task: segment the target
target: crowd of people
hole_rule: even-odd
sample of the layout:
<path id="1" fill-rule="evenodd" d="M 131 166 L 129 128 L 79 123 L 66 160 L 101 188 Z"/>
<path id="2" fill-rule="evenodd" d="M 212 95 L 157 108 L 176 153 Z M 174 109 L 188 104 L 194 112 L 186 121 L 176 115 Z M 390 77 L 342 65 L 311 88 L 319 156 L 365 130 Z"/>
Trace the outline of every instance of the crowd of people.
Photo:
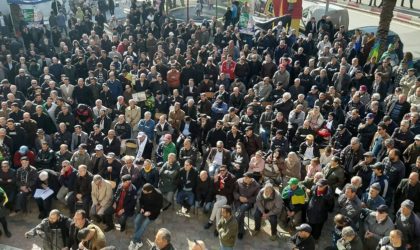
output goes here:
<path id="1" fill-rule="evenodd" d="M 75 6 L 67 21 L 60 11 L 52 15 L 56 22 L 50 20 L 51 27 L 22 26 L 18 37 L 0 38 L 0 161 L 0 221 L 7 237 L 12 237 L 6 218 L 26 213 L 33 198 L 36 202 L 42 222 L 27 233 L 27 237 L 38 235 L 43 239 L 44 249 L 101 249 L 107 247 L 104 232 L 115 230 L 126 231 L 127 219 L 134 218 L 134 232 L 127 249 L 141 249 L 147 228 L 163 213 L 172 213 L 175 208 L 186 214 L 209 214 L 203 230 L 213 229 L 220 242 L 220 249 L 233 249 L 237 241 L 246 238 L 245 217 L 255 220 L 252 236 L 259 234 L 263 220 L 269 220 L 271 241 L 278 239 L 278 227 L 290 232 L 294 249 L 314 249 L 322 234 L 331 239 L 330 249 L 420 249 L 420 132 L 420 81 L 414 68 L 412 53 L 403 51 L 403 45 L 397 36 L 380 58 L 368 57 L 375 39 L 373 34 L 364 34 L 357 30 L 350 38 L 343 27 L 336 27 L 329 17 L 309 21 L 302 36 L 280 23 L 272 29 L 257 31 L 251 41 L 244 38 L 233 19 L 222 23 L 215 18 L 197 24 L 192 20 L 180 23 L 147 1 L 138 4 L 134 1 L 125 20 L 120 20 L 84 5 Z M 173 249 L 170 231 L 161 228 L 156 237 L 154 249 Z M 322 229 L 331 216 L 335 225 L 333 234 Z M 205 249 L 203 241 L 195 241 L 194 249 Z M 53 210 L 54 204 L 63 203 L 65 211 Z"/>

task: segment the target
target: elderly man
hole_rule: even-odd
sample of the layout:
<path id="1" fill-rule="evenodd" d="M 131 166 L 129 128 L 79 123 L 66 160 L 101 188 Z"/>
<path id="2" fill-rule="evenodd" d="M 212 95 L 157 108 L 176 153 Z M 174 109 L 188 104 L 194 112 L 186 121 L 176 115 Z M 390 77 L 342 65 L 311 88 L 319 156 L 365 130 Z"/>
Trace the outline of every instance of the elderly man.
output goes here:
<path id="1" fill-rule="evenodd" d="M 363 249 L 363 244 L 360 238 L 351 226 L 347 226 L 342 229 L 341 234 L 342 238 L 338 240 L 337 244 L 337 248 L 340 249 Z"/>
<path id="2" fill-rule="evenodd" d="M 373 211 L 375 211 L 379 206 L 384 205 L 385 205 L 385 201 L 383 197 L 379 195 L 379 194 L 381 190 L 381 185 L 378 183 L 374 183 L 369 187 L 368 192 L 364 193 L 361 200 L 362 204 L 362 213 L 364 217 L 366 216 Z"/>
<path id="3" fill-rule="evenodd" d="M 234 203 L 237 210 L 236 215 L 236 220 L 237 218 L 239 228 L 238 233 L 238 239 L 242 239 L 244 235 L 244 222 L 245 212 L 251 209 L 255 202 L 260 189 L 260 185 L 253 179 L 253 172 L 246 172 L 244 176 L 236 181 L 233 193 L 234 199 Z"/>
<path id="4" fill-rule="evenodd" d="M 99 222 L 102 218 L 107 225 L 107 229 L 109 229 L 105 231 L 111 231 L 114 227 L 113 222 L 109 220 L 108 216 L 106 216 L 105 212 L 108 208 L 112 206 L 112 201 L 113 197 L 112 186 L 110 182 L 104 179 L 99 175 L 94 175 L 92 183 L 92 193 L 91 191 L 92 205 L 90 211 L 90 216 Z"/>
<path id="5" fill-rule="evenodd" d="M 80 165 L 78 168 L 78 172 L 75 179 L 74 184 L 74 191 L 68 195 L 67 200 L 67 206 L 69 207 L 70 213 L 74 213 L 77 207 L 82 207 L 85 212 L 89 212 L 89 208 L 91 203 L 91 190 L 92 186 L 91 185 L 93 178 L 92 174 L 88 172 L 86 165 Z"/>
<path id="6" fill-rule="evenodd" d="M 394 225 L 391 219 L 388 215 L 388 206 L 384 205 L 380 205 L 376 210 L 376 212 L 371 212 L 367 217 L 364 222 L 364 245 L 366 250 L 375 250 L 381 238 L 389 234 L 394 227 Z"/>
<path id="7" fill-rule="evenodd" d="M 146 159 L 151 159 L 152 156 L 153 144 L 152 140 L 149 137 L 145 132 L 139 132 L 137 136 L 137 142 L 138 148 L 136 156 L 137 161 L 138 160 L 143 161 Z"/>
<path id="8" fill-rule="evenodd" d="M 16 200 L 15 213 L 10 214 L 10 216 L 14 216 L 18 212 L 22 210 L 26 212 L 27 210 L 27 197 L 30 196 L 35 189 L 35 186 L 37 178 L 37 172 L 35 168 L 29 164 L 29 159 L 25 156 L 21 158 L 21 167 L 17 170 L 16 175 L 16 182 L 18 190 L 17 197 L 16 195 Z"/>
<path id="9" fill-rule="evenodd" d="M 401 205 L 402 201 L 409 199 L 409 200 L 413 201 L 414 205 L 414 212 L 420 212 L 420 190 L 419 175 L 417 172 L 414 172 L 410 173 L 409 177 L 405 179 L 404 180 L 403 178 L 396 189 L 394 196 L 394 211 L 398 211 Z"/>
<path id="10" fill-rule="evenodd" d="M 396 214 L 395 224 L 395 228 L 401 231 L 403 235 L 403 240 L 407 245 L 407 249 L 419 249 L 420 245 L 420 218 L 413 212 L 414 206 L 414 202 L 407 199 L 401 203 L 401 207 Z"/>
<path id="11" fill-rule="evenodd" d="M 392 230 L 389 234 L 389 236 L 386 236 L 381 239 L 378 245 L 379 249 L 408 249 L 406 248 L 406 244 L 407 243 L 403 242 L 403 235 L 401 231 L 397 229 L 396 230 Z"/>
<path id="12" fill-rule="evenodd" d="M 268 219 L 270 223 L 271 229 L 271 233 L 270 240 L 277 240 L 277 216 L 281 213 L 283 206 L 283 202 L 281 198 L 279 193 L 276 191 L 271 183 L 266 183 L 264 188 L 260 190 L 256 198 L 256 208 L 254 216 L 255 224 L 254 235 L 258 234 L 260 230 L 261 226 L 261 219 Z"/>
<path id="13" fill-rule="evenodd" d="M 159 229 L 155 237 L 154 245 L 152 246 L 151 250 L 175 250 L 171 242 L 171 233 L 168 229 L 164 228 L 160 228 L 162 229 Z M 131 250 L 130 247 L 129 250 Z"/>
<path id="14" fill-rule="evenodd" d="M 342 194 L 340 195 L 338 199 L 339 213 L 340 213 L 350 218 L 354 226 L 359 221 L 359 217 L 362 209 L 361 202 L 359 198 L 356 193 L 357 189 L 352 185 L 347 185 L 344 189 Z"/>

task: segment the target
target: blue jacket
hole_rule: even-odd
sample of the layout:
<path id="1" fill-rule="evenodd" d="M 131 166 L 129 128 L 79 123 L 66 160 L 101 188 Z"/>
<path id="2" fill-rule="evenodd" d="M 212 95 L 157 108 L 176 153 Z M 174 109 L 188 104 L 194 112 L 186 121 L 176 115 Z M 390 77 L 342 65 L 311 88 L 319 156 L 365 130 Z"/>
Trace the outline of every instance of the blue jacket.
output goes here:
<path id="1" fill-rule="evenodd" d="M 138 127 L 139 131 L 141 131 L 145 133 L 147 135 L 148 139 L 153 140 L 154 138 L 155 121 L 152 119 L 151 119 L 148 121 L 147 121 L 144 119 L 143 119 L 139 121 Z"/>

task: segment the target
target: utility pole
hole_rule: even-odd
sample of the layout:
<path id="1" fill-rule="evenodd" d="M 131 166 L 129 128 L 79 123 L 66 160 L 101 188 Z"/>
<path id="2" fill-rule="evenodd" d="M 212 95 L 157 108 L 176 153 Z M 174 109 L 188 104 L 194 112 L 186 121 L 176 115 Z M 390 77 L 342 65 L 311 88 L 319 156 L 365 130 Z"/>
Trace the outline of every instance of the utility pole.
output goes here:
<path id="1" fill-rule="evenodd" d="M 189 21 L 189 0 L 187 0 L 187 24 Z"/>
<path id="2" fill-rule="evenodd" d="M 330 1 L 331 0 L 326 0 L 325 14 L 326 16 L 327 14 L 329 9 Z"/>

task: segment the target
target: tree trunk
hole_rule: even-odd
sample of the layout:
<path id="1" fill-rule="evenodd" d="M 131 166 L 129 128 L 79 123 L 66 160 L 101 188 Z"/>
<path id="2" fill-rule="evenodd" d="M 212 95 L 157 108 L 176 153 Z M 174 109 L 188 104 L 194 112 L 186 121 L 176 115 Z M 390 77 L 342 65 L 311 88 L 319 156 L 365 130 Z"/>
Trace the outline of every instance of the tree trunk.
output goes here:
<path id="1" fill-rule="evenodd" d="M 378 38 L 380 44 L 379 49 L 378 59 L 381 57 L 382 53 L 386 51 L 387 49 L 387 38 L 393 16 L 393 11 L 396 5 L 396 0 L 383 0 L 382 3 L 382 9 L 381 11 L 379 24 L 377 34 L 377 40 Z"/>

